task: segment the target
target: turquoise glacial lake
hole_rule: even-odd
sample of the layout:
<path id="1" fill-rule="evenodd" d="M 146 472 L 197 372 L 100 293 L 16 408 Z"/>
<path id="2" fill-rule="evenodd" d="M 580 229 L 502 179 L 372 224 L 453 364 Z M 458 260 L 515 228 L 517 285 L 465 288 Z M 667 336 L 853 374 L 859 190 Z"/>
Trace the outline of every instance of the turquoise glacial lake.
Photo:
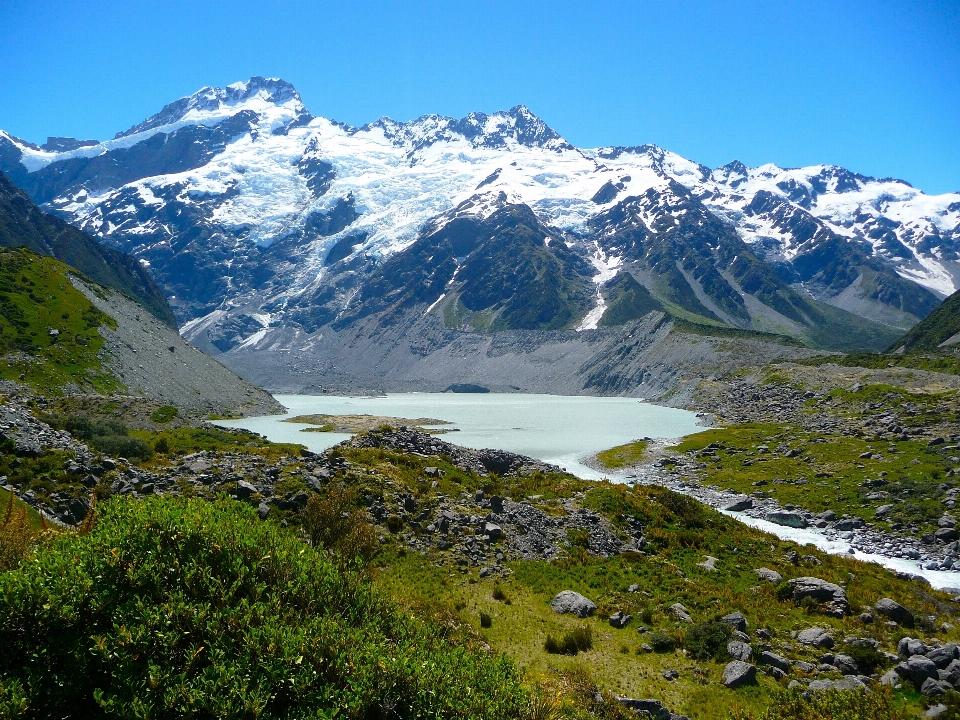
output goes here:
<path id="1" fill-rule="evenodd" d="M 640 402 L 634 398 L 624 398 L 514 394 L 397 393 L 379 397 L 276 395 L 276 399 L 288 409 L 288 414 L 216 422 L 221 426 L 243 428 L 262 434 L 272 441 L 301 443 L 311 450 L 320 451 L 347 439 L 349 435 L 333 433 L 303 432 L 309 425 L 282 422 L 285 418 L 306 414 L 364 414 L 411 419 L 432 418 L 453 423 L 445 428 L 457 430 L 440 436 L 444 440 L 466 447 L 503 449 L 553 463 L 584 479 L 598 479 L 611 473 L 601 473 L 582 464 L 582 460 L 598 451 L 646 437 L 657 439 L 678 438 L 703 430 L 693 412 Z"/>

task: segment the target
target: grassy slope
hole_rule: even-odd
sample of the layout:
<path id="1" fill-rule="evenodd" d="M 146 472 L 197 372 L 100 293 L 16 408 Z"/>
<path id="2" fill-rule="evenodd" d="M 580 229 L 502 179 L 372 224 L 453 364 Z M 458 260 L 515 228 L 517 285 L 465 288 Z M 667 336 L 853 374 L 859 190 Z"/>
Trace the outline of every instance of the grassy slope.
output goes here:
<path id="1" fill-rule="evenodd" d="M 70 284 L 70 268 L 55 259 L 39 256 L 26 250 L 0 248 L 0 350 L 5 356 L 0 366 L 0 379 L 17 379 L 22 375 L 23 381 L 42 392 L 48 392 L 68 384 L 93 391 L 110 392 L 122 387 L 103 366 L 98 356 L 104 342 L 97 328 L 115 323 Z"/>
<path id="2" fill-rule="evenodd" d="M 935 351 L 941 343 L 960 332 L 960 290 L 949 297 L 928 316 L 890 346 L 889 351 L 895 351 L 903 346 L 908 352 L 919 351 Z"/>
<path id="3" fill-rule="evenodd" d="M 100 284 L 116 289 L 134 299 L 171 328 L 177 328 L 174 316 L 165 298 L 146 269 L 134 257 L 101 245 L 90 236 L 55 217 L 44 213 L 0 172 L 0 247 L 25 247 L 39 254 L 53 257 L 75 268 Z"/>

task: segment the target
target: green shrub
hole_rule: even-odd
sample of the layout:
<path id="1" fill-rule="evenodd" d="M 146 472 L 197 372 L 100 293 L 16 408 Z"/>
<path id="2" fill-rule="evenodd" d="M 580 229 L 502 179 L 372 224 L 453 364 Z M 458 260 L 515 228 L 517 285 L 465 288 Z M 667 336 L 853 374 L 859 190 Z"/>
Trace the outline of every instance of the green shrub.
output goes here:
<path id="1" fill-rule="evenodd" d="M 854 659 L 861 674 L 867 675 L 871 675 L 880 667 L 886 666 L 888 662 L 887 658 L 875 648 L 870 646 L 853 646 L 845 649 L 844 652 Z"/>
<path id="2" fill-rule="evenodd" d="M 544 648 L 548 653 L 557 654 L 575 655 L 579 652 L 591 650 L 593 646 L 592 630 L 587 626 L 581 626 L 571 631 L 566 633 L 562 637 L 558 639 L 551 635 L 548 635 L 544 644 Z"/>
<path id="3" fill-rule="evenodd" d="M 402 529 L 403 525 L 403 520 L 397 515 L 390 515 L 386 520 L 386 525 L 388 530 L 392 533 L 397 533 Z"/>
<path id="4" fill-rule="evenodd" d="M 509 599 L 507 595 L 499 585 L 500 584 L 495 584 L 492 593 L 492 598 L 495 600 L 505 602 L 509 604 Z"/>
<path id="5" fill-rule="evenodd" d="M 662 632 L 655 632 L 650 634 L 647 640 L 648 644 L 652 647 L 655 652 L 661 653 L 672 652 L 676 647 L 676 642 L 674 638 Z"/>
<path id="6" fill-rule="evenodd" d="M 684 635 L 683 646 L 692 657 L 699 660 L 720 659 L 725 655 L 727 644 L 732 635 L 732 627 L 723 621 L 711 621 L 692 626 Z"/>
<path id="7" fill-rule="evenodd" d="M 163 424 L 170 422 L 178 415 L 178 409 L 171 405 L 164 405 L 152 413 L 151 418 L 154 423 Z"/>
<path id="8" fill-rule="evenodd" d="M 399 717 L 521 717 L 528 702 L 513 664 L 507 658 L 453 645 L 446 628 L 414 618 L 373 590 L 358 573 L 343 571 L 283 527 L 259 521 L 253 507 L 226 499 L 216 502 L 152 497 L 139 501 L 119 497 L 101 505 L 97 524 L 88 534 L 63 534 L 35 553 L 31 561 L 0 575 L 0 717 L 16 716 L 26 704 L 28 717 L 273 718 L 368 718 L 384 716 L 384 708 L 393 708 Z"/>
<path id="9" fill-rule="evenodd" d="M 310 496 L 301 515 L 302 527 L 312 545 L 316 547 L 322 547 L 335 555 L 342 561 L 351 562 L 358 559 L 365 563 L 373 557 L 379 547 L 378 539 L 364 512 L 354 506 L 355 495 L 353 491 L 330 486 L 322 499 L 314 494 Z"/>
<path id="10" fill-rule="evenodd" d="M 481 610 L 480 615 L 480 624 L 481 628 L 488 628 L 492 627 L 492 619 L 491 615 Z"/>

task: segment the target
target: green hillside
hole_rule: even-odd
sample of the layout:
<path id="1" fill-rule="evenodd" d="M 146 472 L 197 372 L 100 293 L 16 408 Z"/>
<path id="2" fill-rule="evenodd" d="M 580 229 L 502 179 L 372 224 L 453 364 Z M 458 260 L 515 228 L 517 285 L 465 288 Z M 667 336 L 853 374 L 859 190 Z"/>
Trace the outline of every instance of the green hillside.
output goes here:
<path id="1" fill-rule="evenodd" d="M 20 380 L 45 393 L 69 385 L 88 390 L 108 392 L 122 387 L 106 369 L 98 356 L 105 341 L 97 329 L 102 325 L 115 325 L 114 320 L 99 310 L 71 284 L 69 274 L 74 271 L 58 260 L 38 255 L 23 248 L 0 248 L 0 357 L 0 379 Z"/>
<path id="2" fill-rule="evenodd" d="M 55 217 L 44 213 L 4 175 L 0 172 L 0 247 L 25 247 L 39 254 L 53 257 L 69 265 L 100 284 L 118 290 L 135 300 L 171 328 L 176 328 L 176 321 L 165 298 L 145 268 L 134 258 L 124 253 L 102 246 L 90 236 Z"/>
<path id="3" fill-rule="evenodd" d="M 960 290 L 949 297 L 928 316 L 890 346 L 888 352 L 899 351 L 902 347 L 906 352 L 919 351 L 936 351 L 943 342 L 960 332 Z"/>

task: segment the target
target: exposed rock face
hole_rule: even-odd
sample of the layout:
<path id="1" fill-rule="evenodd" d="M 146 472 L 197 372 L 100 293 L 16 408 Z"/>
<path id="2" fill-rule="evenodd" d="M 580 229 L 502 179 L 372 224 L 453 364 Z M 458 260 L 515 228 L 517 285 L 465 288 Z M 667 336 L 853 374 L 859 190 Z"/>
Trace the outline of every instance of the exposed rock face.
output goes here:
<path id="1" fill-rule="evenodd" d="M 686 607 L 680 603 L 675 603 L 666 609 L 677 619 L 687 623 L 692 623 L 693 620 Z"/>
<path id="2" fill-rule="evenodd" d="M 823 604 L 824 610 L 829 614 L 839 616 L 849 614 L 850 607 L 843 589 L 837 585 L 815 577 L 807 576 L 788 580 L 793 592 L 793 599 L 798 603 L 807 598 L 811 598 Z"/>
<path id="3" fill-rule="evenodd" d="M 566 590 L 557 594 L 551 602 L 551 608 L 559 614 L 565 614 L 569 613 L 581 618 L 585 618 L 591 615 L 596 611 L 597 607 L 595 603 L 584 596 L 574 591 Z"/>
<path id="4" fill-rule="evenodd" d="M 722 682 L 727 687 L 733 689 L 756 682 L 756 668 L 755 666 L 739 660 L 734 660 L 725 666 L 722 676 Z"/>
<path id="5" fill-rule="evenodd" d="M 810 627 L 798 633 L 797 638 L 798 642 L 816 647 L 825 648 L 832 648 L 834 645 L 834 639 L 825 629 L 818 627 Z"/>
<path id="6" fill-rule="evenodd" d="M 913 627 L 915 621 L 912 613 L 906 608 L 889 598 L 882 598 L 875 603 L 875 609 L 878 613 L 887 617 L 897 623 L 906 627 Z"/>
<path id="7" fill-rule="evenodd" d="M 750 660 L 752 656 L 752 647 L 750 643 L 737 640 L 733 640 L 728 643 L 727 648 L 727 653 L 731 658 L 745 662 Z"/>
<path id="8" fill-rule="evenodd" d="M 781 574 L 773 570 L 763 567 L 756 569 L 756 572 L 760 578 L 772 583 L 780 583 L 783 579 Z"/>

